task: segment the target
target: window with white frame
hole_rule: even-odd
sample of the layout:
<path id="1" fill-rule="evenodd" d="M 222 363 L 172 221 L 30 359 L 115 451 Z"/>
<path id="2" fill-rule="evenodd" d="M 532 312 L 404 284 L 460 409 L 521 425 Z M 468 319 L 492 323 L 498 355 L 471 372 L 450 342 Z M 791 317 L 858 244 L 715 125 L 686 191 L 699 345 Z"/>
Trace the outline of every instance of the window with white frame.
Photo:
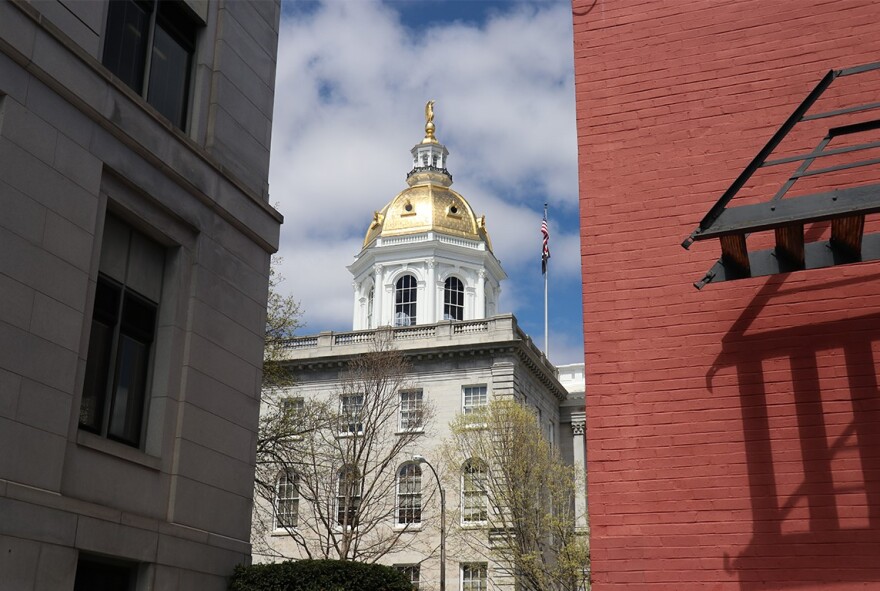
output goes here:
<path id="1" fill-rule="evenodd" d="M 415 277 L 407 274 L 399 278 L 395 285 L 395 295 L 394 326 L 410 326 L 416 324 L 417 283 Z"/>
<path id="2" fill-rule="evenodd" d="M 275 503 L 275 529 L 280 529 L 296 527 L 298 516 L 299 495 L 297 487 L 298 483 L 296 475 L 291 472 L 282 472 L 278 477 L 276 484 Z"/>
<path id="3" fill-rule="evenodd" d="M 406 463 L 398 469 L 397 482 L 397 514 L 396 523 L 401 525 L 412 524 L 417 524 L 421 522 L 421 507 L 422 471 L 417 463 Z"/>
<path id="4" fill-rule="evenodd" d="M 400 392 L 399 419 L 399 431 L 416 431 L 423 429 L 423 394 L 422 390 L 410 390 Z"/>
<path id="5" fill-rule="evenodd" d="M 445 280 L 444 289 L 444 302 L 443 319 L 460 321 L 464 319 L 464 286 L 460 279 L 454 277 L 450 277 Z"/>
<path id="6" fill-rule="evenodd" d="M 487 563 L 462 563 L 460 567 L 461 587 L 461 591 L 487 591 L 488 567 Z"/>
<path id="7" fill-rule="evenodd" d="M 462 410 L 465 415 L 475 413 L 479 408 L 486 406 L 488 402 L 486 385 L 474 385 L 472 386 L 466 386 L 462 388 Z"/>
<path id="8" fill-rule="evenodd" d="M 108 212 L 105 222 L 93 312 L 83 391 L 79 416 L 79 428 L 136 447 L 140 447 L 148 403 L 147 393 L 164 271 L 165 248 Z"/>
<path id="9" fill-rule="evenodd" d="M 420 582 L 420 564 L 406 564 L 404 565 L 394 565 L 394 568 L 405 575 L 409 580 L 414 591 L 418 591 Z"/>
<path id="10" fill-rule="evenodd" d="M 345 466 L 339 470 L 337 477 L 337 501 L 336 506 L 337 520 L 337 524 L 342 527 L 353 528 L 357 527 L 358 518 L 362 492 L 360 475 L 356 467 L 352 466 Z"/>
<path id="11" fill-rule="evenodd" d="M 197 22 L 184 2 L 162 0 L 115 0 L 109 4 L 102 62 L 112 73 L 181 129 L 185 127 L 189 102 L 190 81 L 197 34 Z"/>
<path id="12" fill-rule="evenodd" d="M 342 395 L 340 399 L 341 406 L 340 413 L 340 432 L 344 434 L 350 434 L 355 435 L 363 433 L 363 424 L 364 396 L 361 394 L 352 394 L 350 395 Z"/>
<path id="13" fill-rule="evenodd" d="M 483 460 L 472 458 L 465 462 L 462 468 L 462 477 L 461 484 L 462 498 L 461 503 L 462 523 L 469 524 L 486 522 L 488 518 L 486 484 L 488 473 L 488 468 Z"/>

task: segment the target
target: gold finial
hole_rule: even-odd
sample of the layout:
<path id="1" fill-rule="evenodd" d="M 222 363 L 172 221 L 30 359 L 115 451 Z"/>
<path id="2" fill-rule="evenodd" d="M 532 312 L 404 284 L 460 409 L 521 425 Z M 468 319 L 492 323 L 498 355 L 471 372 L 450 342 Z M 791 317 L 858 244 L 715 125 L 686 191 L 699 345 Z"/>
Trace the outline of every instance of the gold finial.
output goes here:
<path id="1" fill-rule="evenodd" d="M 433 108 L 435 101 L 430 99 L 426 104 L 425 109 L 425 120 L 426 118 L 425 131 L 426 135 L 422 142 L 423 143 L 437 143 L 434 133 L 435 131 L 435 126 L 433 122 L 434 118 L 434 110 Z"/>

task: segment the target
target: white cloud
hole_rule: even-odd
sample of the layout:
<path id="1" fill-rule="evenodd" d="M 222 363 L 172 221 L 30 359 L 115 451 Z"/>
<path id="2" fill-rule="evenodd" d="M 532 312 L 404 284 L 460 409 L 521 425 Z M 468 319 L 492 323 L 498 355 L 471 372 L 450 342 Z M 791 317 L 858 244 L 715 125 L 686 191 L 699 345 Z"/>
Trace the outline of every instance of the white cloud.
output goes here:
<path id="1" fill-rule="evenodd" d="M 382 207 L 403 188 L 410 163 L 409 149 L 423 137 L 423 103 L 436 98 L 437 137 L 451 150 L 449 168 L 455 179 L 454 187 L 468 199 L 478 214 L 485 213 L 495 252 L 511 278 L 504 287 L 507 309 L 520 315 L 529 304 L 520 282 L 539 280 L 540 214 L 544 201 L 551 202 L 552 262 L 557 277 L 580 274 L 577 225 L 555 223 L 555 213 L 577 219 L 577 174 L 570 7 L 566 2 L 539 6 L 513 2 L 510 12 L 493 14 L 483 26 L 458 22 L 436 25 L 417 33 L 403 27 L 392 9 L 375 1 L 333 1 L 283 20 L 279 49 L 270 180 L 271 197 L 285 216 L 280 253 L 284 258 L 285 289 L 303 302 L 309 332 L 351 327 L 351 277 L 346 268 L 357 254 L 372 211 Z"/>

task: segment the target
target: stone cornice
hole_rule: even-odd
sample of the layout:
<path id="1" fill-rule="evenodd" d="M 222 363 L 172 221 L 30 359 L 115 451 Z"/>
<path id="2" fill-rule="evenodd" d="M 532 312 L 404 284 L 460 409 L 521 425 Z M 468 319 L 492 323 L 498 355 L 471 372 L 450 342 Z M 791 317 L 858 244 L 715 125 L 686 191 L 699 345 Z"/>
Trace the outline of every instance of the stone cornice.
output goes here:
<path id="1" fill-rule="evenodd" d="M 567 392 L 557 379 L 557 370 L 517 325 L 513 315 L 499 315 L 487 319 L 457 322 L 446 321 L 435 324 L 338 333 L 328 332 L 290 339 L 282 364 L 306 370 L 337 367 L 344 367 L 351 358 L 369 351 L 378 331 L 387 331 L 397 348 L 405 357 L 416 361 L 435 359 L 447 359 L 474 356 L 515 355 L 524 366 L 560 401 L 566 398 Z"/>

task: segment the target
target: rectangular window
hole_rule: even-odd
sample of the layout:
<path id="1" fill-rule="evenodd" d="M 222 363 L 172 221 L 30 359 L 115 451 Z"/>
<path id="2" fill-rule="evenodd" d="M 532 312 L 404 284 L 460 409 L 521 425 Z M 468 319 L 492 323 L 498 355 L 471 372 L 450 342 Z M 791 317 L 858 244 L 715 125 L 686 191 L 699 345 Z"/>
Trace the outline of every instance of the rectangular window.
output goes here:
<path id="1" fill-rule="evenodd" d="M 420 580 L 420 565 L 416 564 L 410 564 L 406 565 L 394 565 L 394 568 L 404 574 L 410 581 L 414 591 L 418 591 Z"/>
<path id="2" fill-rule="evenodd" d="M 189 98 L 190 81 L 197 28 L 194 20 L 183 2 L 163 0 L 115 0 L 109 3 L 103 58 L 103 64 L 122 81 L 145 99 L 179 128 L 185 128 Z"/>
<path id="3" fill-rule="evenodd" d="M 406 463 L 398 470 L 397 495 L 397 523 L 402 525 L 421 523 L 421 495 L 422 485 L 421 481 L 422 471 L 417 463 Z"/>
<path id="4" fill-rule="evenodd" d="M 463 563 L 461 566 L 461 591 L 485 591 L 488 589 L 487 584 L 487 563 Z"/>
<path id="5" fill-rule="evenodd" d="M 363 417 L 364 397 L 361 393 L 355 395 L 345 395 L 341 396 L 340 432 L 347 434 L 363 434 Z"/>
<path id="6" fill-rule="evenodd" d="M 461 511 L 462 523 L 469 524 L 485 523 L 488 519 L 487 498 L 487 489 L 488 467 L 481 460 L 471 459 L 463 467 L 461 491 L 462 489 Z"/>
<path id="7" fill-rule="evenodd" d="M 337 477 L 337 500 L 336 504 L 337 524 L 347 528 L 357 528 L 359 512 L 363 487 L 359 471 L 354 466 L 346 466 L 339 471 Z"/>
<path id="8" fill-rule="evenodd" d="M 288 472 L 280 475 L 276 484 L 275 521 L 275 529 L 281 529 L 289 527 L 297 527 L 299 496 L 297 486 L 298 482 L 295 474 Z"/>
<path id="9" fill-rule="evenodd" d="M 399 431 L 413 431 L 423 429 L 423 394 L 422 390 L 400 392 L 399 427 Z"/>
<path id="10" fill-rule="evenodd" d="M 487 389 L 486 385 L 479 385 L 477 386 L 466 386 L 462 388 L 463 398 L 463 402 L 462 409 L 464 414 L 471 414 L 475 412 L 480 408 L 486 406 L 488 401 L 487 396 Z"/>
<path id="11" fill-rule="evenodd" d="M 147 394 L 153 343 L 155 336 L 164 263 L 163 247 L 108 213 L 106 220 L 96 290 L 79 423 L 80 428 L 135 447 L 140 447 L 148 398 Z"/>

